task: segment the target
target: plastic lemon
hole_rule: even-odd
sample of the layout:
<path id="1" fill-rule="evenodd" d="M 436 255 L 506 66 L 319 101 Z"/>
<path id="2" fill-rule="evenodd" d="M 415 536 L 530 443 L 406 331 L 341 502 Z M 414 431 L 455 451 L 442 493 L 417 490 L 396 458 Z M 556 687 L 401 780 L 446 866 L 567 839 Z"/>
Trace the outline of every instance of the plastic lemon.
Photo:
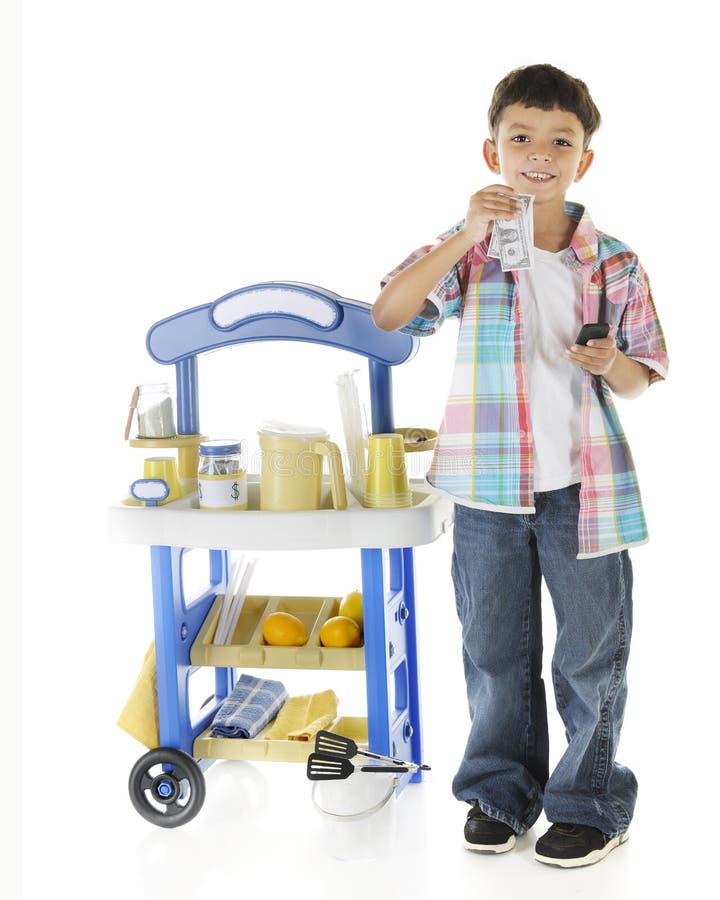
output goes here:
<path id="1" fill-rule="evenodd" d="M 321 644 L 326 647 L 342 648 L 357 647 L 361 645 L 362 631 L 358 623 L 350 617 L 341 615 L 328 619 L 321 628 L 320 635 Z"/>
<path id="2" fill-rule="evenodd" d="M 263 638 L 267 644 L 275 646 L 302 646 L 308 641 L 307 631 L 303 622 L 294 615 L 284 612 L 274 612 L 267 616 L 263 624 Z"/>
<path id="3" fill-rule="evenodd" d="M 348 617 L 356 621 L 362 628 L 363 624 L 363 597 L 362 592 L 357 589 L 346 594 L 342 599 L 339 605 L 339 615 Z"/>

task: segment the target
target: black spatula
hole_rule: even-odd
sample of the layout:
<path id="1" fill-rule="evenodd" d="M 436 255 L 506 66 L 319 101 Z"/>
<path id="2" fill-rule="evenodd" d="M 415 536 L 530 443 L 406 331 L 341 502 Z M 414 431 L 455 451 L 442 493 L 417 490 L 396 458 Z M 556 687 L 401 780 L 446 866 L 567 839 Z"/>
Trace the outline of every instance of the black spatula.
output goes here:
<path id="1" fill-rule="evenodd" d="M 349 759 L 358 754 L 370 758 L 393 763 L 399 766 L 405 766 L 414 769 L 430 770 L 430 765 L 412 763 L 390 757 L 377 754 L 365 750 L 359 749 L 355 741 L 344 736 L 322 730 L 317 732 L 315 746 L 316 752 L 326 754 L 335 755 L 342 758 Z"/>
<path id="2" fill-rule="evenodd" d="M 315 753 L 308 756 L 307 767 L 307 777 L 311 780 L 335 780 L 346 779 L 355 771 L 387 773 L 407 772 L 409 768 L 397 765 L 387 766 L 370 765 L 359 767 L 354 766 L 349 759 L 330 754 Z"/>

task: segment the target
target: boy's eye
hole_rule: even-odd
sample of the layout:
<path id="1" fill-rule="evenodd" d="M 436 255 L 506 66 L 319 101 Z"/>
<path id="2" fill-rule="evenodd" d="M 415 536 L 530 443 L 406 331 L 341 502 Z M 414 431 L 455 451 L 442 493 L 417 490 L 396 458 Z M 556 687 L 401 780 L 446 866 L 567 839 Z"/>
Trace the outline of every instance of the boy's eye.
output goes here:
<path id="1" fill-rule="evenodd" d="M 527 142 L 531 139 L 526 135 L 517 135 L 512 138 L 512 142 L 522 143 Z"/>
<path id="2" fill-rule="evenodd" d="M 563 138 L 559 138 L 555 140 L 555 143 L 561 146 L 565 146 L 569 147 L 571 146 L 569 142 L 565 139 Z"/>

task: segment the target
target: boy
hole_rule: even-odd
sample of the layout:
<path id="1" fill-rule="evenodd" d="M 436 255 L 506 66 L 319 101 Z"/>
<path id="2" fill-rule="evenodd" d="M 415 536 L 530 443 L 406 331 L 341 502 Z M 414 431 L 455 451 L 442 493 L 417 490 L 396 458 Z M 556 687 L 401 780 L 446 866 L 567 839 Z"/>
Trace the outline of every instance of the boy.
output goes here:
<path id="1" fill-rule="evenodd" d="M 584 83 L 547 64 L 512 70 L 496 87 L 489 112 L 490 135 L 482 150 L 488 167 L 504 180 L 472 195 L 465 219 L 439 237 L 437 245 L 421 247 L 386 277 L 372 314 L 379 328 L 431 335 L 450 315 L 461 318 L 456 365 L 428 481 L 455 499 L 452 573 L 460 622 L 471 727 L 463 759 L 452 784 L 455 797 L 471 804 L 464 830 L 466 848 L 495 853 L 510 850 L 544 810 L 552 827 L 535 844 L 537 861 L 570 868 L 597 862 L 626 839 L 638 791 L 634 774 L 615 761 L 626 696 L 626 670 L 632 623 L 630 548 L 648 540 L 633 462 L 611 396 L 635 397 L 668 372 L 665 344 L 643 268 L 629 247 L 595 229 L 585 209 L 564 199 L 570 184 L 581 180 L 594 160 L 588 144 L 601 119 Z M 517 194 L 533 194 L 534 262 L 531 268 L 503 272 L 500 261 L 487 255 L 493 220 L 519 218 L 522 207 Z M 543 577 L 552 599 L 558 627 L 551 671 L 556 702 L 569 744 L 553 773 L 548 772 L 548 730 L 542 666 L 541 581 Z M 608 322 L 609 335 L 578 346 L 574 341 L 583 323 Z"/>

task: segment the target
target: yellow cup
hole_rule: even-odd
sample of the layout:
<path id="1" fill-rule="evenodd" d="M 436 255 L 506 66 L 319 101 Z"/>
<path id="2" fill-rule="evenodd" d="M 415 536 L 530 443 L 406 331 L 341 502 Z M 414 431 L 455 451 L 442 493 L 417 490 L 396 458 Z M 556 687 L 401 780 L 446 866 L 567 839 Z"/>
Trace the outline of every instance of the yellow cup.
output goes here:
<path id="1" fill-rule="evenodd" d="M 169 494 L 165 500 L 161 501 L 159 505 L 170 502 L 183 496 L 179 481 L 176 457 L 168 456 L 166 457 L 149 457 L 144 459 L 144 478 L 149 479 L 162 479 L 168 484 Z"/>
<path id="2" fill-rule="evenodd" d="M 387 433 L 385 434 L 370 434 L 368 440 L 368 462 L 364 501 L 364 507 L 410 507 L 412 502 L 405 461 L 404 439 L 402 435 L 397 433 Z"/>

